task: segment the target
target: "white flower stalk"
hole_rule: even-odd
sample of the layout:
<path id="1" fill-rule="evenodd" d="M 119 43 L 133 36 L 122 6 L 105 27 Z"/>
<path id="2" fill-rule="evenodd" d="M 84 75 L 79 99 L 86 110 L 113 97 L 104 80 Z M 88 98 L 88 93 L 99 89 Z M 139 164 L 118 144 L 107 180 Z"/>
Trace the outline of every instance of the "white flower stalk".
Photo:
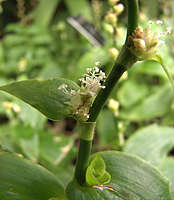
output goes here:
<path id="1" fill-rule="evenodd" d="M 160 45 L 164 44 L 164 42 L 161 38 L 171 33 L 171 29 L 170 27 L 166 28 L 166 31 L 164 32 L 158 32 L 156 33 L 151 30 L 150 27 L 154 22 L 150 21 L 149 22 L 149 27 L 143 30 L 141 27 L 138 27 L 130 37 L 129 35 L 129 41 L 131 46 L 130 49 L 134 55 L 138 57 L 139 60 L 147 60 L 152 58 L 157 54 L 158 48 Z M 164 23 L 160 20 L 157 20 L 155 23 L 158 25 L 162 25 Z"/>
<path id="2" fill-rule="evenodd" d="M 97 62 L 94 68 L 87 68 L 87 73 L 82 76 L 83 77 L 79 79 L 80 81 L 80 89 L 76 91 L 75 90 L 71 90 L 69 91 L 68 87 L 65 83 L 61 85 L 57 88 L 62 91 L 67 95 L 69 95 L 70 99 L 71 100 L 65 103 L 69 105 L 70 105 L 72 109 L 72 114 L 75 115 L 78 120 L 82 121 L 86 121 L 89 117 L 89 110 L 93 101 L 94 98 L 97 94 L 99 90 L 99 89 L 104 88 L 106 87 L 101 84 L 104 82 L 105 78 L 106 77 L 104 72 L 102 72 L 97 66 L 100 64 Z"/>

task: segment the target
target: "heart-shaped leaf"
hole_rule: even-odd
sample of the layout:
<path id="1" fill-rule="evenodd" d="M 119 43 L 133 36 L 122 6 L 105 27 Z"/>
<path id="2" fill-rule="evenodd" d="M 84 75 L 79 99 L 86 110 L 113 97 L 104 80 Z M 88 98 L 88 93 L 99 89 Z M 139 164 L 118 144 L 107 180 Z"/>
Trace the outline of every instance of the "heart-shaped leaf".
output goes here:
<path id="1" fill-rule="evenodd" d="M 59 120 L 69 115 L 71 115 L 70 106 L 65 102 L 69 102 L 70 97 L 68 94 L 63 92 L 63 91 L 58 89 L 59 86 L 66 83 L 68 90 L 74 89 L 72 90 L 78 90 L 79 86 L 73 82 L 69 80 L 58 78 L 55 79 L 51 79 L 43 81 L 44 80 L 33 80 L 21 81 L 13 83 L 3 86 L 0 87 L 0 90 L 2 90 L 19 98 L 25 102 L 29 104 L 38 110 L 42 113 L 47 117 L 53 120 Z"/>
<path id="2" fill-rule="evenodd" d="M 104 160 L 98 155 L 91 161 L 91 162 L 87 169 L 86 176 L 86 180 L 87 184 L 91 186 L 94 185 L 98 185 L 105 184 L 109 182 L 110 182 L 111 178 L 110 174 L 106 171 L 105 166 Z"/>
<path id="3" fill-rule="evenodd" d="M 146 162 L 134 156 L 123 153 L 112 151 L 102 152 L 96 154 L 101 156 L 105 163 L 107 172 L 111 175 L 111 180 L 108 185 L 104 185 L 88 186 L 80 186 L 75 180 L 68 185 L 67 190 L 67 196 L 69 200 L 75 200 L 73 199 L 84 200 L 128 200 L 171 200 L 171 197 L 169 193 L 169 184 L 167 180 L 162 176 L 158 170 Z"/>
<path id="4" fill-rule="evenodd" d="M 63 189 L 54 175 L 42 167 L 31 162 L 21 158 L 18 156 L 13 155 L 10 153 L 5 153 L 1 152 L 0 155 L 0 199 L 5 200 L 48 200 L 49 198 L 56 197 L 61 200 L 64 200 L 65 198 Z"/>

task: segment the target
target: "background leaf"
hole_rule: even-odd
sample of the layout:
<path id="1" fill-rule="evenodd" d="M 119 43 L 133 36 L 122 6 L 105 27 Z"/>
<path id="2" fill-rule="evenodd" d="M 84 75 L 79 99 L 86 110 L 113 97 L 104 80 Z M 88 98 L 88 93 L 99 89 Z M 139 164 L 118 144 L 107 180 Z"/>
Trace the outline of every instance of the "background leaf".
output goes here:
<path id="1" fill-rule="evenodd" d="M 161 161 L 165 158 L 174 145 L 174 128 L 164 127 L 155 124 L 146 127 L 139 130 L 128 139 L 126 145 L 125 143 L 124 151 L 133 154 L 137 155 L 146 160 L 150 162 L 154 165 L 159 165 Z"/>
<path id="2" fill-rule="evenodd" d="M 121 105 L 122 105 L 127 108 L 128 107 L 132 106 L 138 102 L 138 101 L 143 100 L 143 99 L 148 93 L 148 89 L 146 85 L 141 85 L 134 82 L 136 81 L 128 80 L 127 80 L 123 86 L 122 85 L 120 92 L 119 90 L 119 94 L 118 94 Z"/>
<path id="3" fill-rule="evenodd" d="M 167 157 L 169 158 L 164 159 L 162 163 L 160 164 L 159 168 L 162 172 L 168 179 L 170 181 L 170 185 L 171 193 L 174 199 L 174 170 L 173 172 L 174 168 L 174 159 L 171 157 Z"/>
<path id="4" fill-rule="evenodd" d="M 23 159 L 18 156 L 13 155 L 9 153 L 2 153 L 1 151 L 0 156 L 0 199 L 7 200 L 43 200 L 47 200 L 52 197 L 57 197 L 61 200 L 65 199 L 63 189 L 56 178 L 49 172 L 41 166 L 34 164 L 30 161 Z"/>
<path id="5" fill-rule="evenodd" d="M 117 130 L 115 117 L 111 110 L 103 109 L 100 114 L 97 120 L 97 132 L 99 136 L 99 141 L 101 145 L 116 144 L 117 134 L 118 131 Z M 109 123 L 109 127 L 108 125 Z"/>
<path id="6" fill-rule="evenodd" d="M 136 121 L 140 122 L 141 121 L 145 121 L 153 119 L 153 118 L 162 116 L 168 112 L 170 111 L 171 104 L 173 99 L 173 93 L 171 85 L 166 85 L 162 87 L 157 91 L 153 94 L 146 98 L 144 98 L 144 100 L 134 106 L 124 110 L 120 111 L 120 117 L 132 121 Z"/>
<path id="7" fill-rule="evenodd" d="M 39 133 L 40 149 L 40 162 L 43 163 L 51 163 L 52 165 L 66 167 L 64 166 L 70 165 L 75 156 L 75 147 L 72 145 L 74 144 L 72 138 L 64 136 L 65 135 L 59 134 L 54 134 L 50 132 L 43 131 Z"/>
<path id="8" fill-rule="evenodd" d="M 67 7 L 71 15 L 75 16 L 80 15 L 82 15 L 86 17 L 86 19 L 91 20 L 92 20 L 92 14 L 90 5 L 88 1 L 86 0 L 70 0 L 72 1 L 68 0 L 65 0 L 66 4 Z"/>

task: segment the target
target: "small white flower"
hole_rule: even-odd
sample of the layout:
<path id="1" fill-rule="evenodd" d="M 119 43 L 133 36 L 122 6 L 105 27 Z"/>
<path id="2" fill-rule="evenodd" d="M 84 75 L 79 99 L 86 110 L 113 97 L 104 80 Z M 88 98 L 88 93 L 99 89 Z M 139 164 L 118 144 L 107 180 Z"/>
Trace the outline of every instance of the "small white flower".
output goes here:
<path id="1" fill-rule="evenodd" d="M 95 65 L 98 66 L 100 65 L 100 62 L 98 61 L 96 61 Z"/>
<path id="2" fill-rule="evenodd" d="M 64 84 L 63 84 L 58 87 L 58 90 L 60 90 L 66 94 L 70 96 L 70 100 L 68 102 L 64 102 L 72 107 L 72 114 L 76 116 L 76 118 L 82 121 L 86 121 L 89 117 L 89 110 L 94 98 L 97 94 L 99 90 L 99 89 L 103 89 L 106 87 L 102 85 L 106 77 L 104 72 L 101 71 L 96 65 L 99 65 L 99 63 L 97 62 L 94 68 L 88 68 L 86 69 L 87 73 L 82 76 L 83 77 L 79 79 L 80 83 L 80 89 L 76 91 L 77 90 L 68 90 L 68 85 Z"/>
<path id="3" fill-rule="evenodd" d="M 60 85 L 58 88 L 58 90 L 62 90 L 64 93 L 69 94 L 69 91 L 67 89 L 68 85 L 64 84 Z"/>

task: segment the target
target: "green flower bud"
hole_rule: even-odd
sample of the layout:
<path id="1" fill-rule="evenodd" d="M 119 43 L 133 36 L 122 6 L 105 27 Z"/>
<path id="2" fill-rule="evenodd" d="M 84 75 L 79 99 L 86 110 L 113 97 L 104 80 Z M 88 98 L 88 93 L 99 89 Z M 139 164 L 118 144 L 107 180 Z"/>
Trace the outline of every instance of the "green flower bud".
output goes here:
<path id="1" fill-rule="evenodd" d="M 116 14 L 111 11 L 109 11 L 105 18 L 108 23 L 112 25 L 116 25 L 117 21 L 117 17 Z"/>
<path id="2" fill-rule="evenodd" d="M 123 4 L 120 3 L 120 4 L 114 6 L 114 10 L 117 15 L 121 14 L 123 12 L 124 8 Z"/>

